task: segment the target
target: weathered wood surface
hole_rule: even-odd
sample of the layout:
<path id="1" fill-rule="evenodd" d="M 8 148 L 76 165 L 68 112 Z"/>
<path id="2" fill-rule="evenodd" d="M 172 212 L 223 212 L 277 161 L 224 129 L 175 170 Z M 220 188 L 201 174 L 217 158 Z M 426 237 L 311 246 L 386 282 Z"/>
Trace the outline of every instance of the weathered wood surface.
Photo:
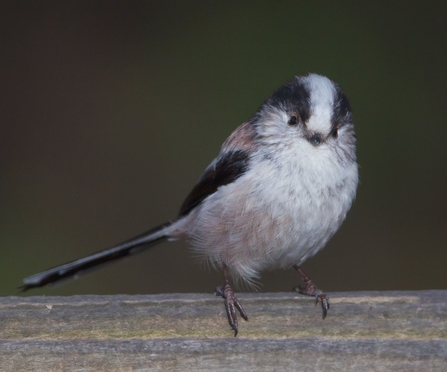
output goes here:
<path id="1" fill-rule="evenodd" d="M 211 295 L 199 294 L 88 296 L 56 297 L 0 297 L 0 371 L 208 371 L 212 370 L 233 371 L 241 370 L 268 371 L 447 371 L 447 291 L 436 291 L 329 293 L 331 308 L 326 320 L 321 320 L 321 308 L 313 306 L 313 300 L 293 293 L 259 294 L 240 293 L 238 297 L 249 314 L 249 322 L 240 321 L 239 335 L 235 339 L 227 323 L 222 300 Z"/>

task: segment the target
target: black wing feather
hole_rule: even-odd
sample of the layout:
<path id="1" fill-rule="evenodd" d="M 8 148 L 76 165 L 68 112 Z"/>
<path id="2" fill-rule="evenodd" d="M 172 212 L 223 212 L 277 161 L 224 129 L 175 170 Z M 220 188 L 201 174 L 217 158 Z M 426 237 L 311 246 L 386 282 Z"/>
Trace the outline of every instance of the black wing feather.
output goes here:
<path id="1" fill-rule="evenodd" d="M 248 151 L 242 150 L 230 150 L 224 155 L 219 157 L 217 161 L 213 163 L 207 168 L 197 184 L 188 195 L 181 207 L 179 215 L 181 217 L 186 215 L 206 198 L 216 192 L 219 187 L 233 182 L 240 177 L 247 171 L 249 162 L 249 155 Z"/>

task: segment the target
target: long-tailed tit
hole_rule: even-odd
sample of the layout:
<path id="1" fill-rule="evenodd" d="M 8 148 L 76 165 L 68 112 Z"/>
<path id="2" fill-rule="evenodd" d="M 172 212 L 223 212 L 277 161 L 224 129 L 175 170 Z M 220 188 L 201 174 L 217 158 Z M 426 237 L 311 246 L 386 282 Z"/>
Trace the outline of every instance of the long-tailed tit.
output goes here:
<path id="1" fill-rule="evenodd" d="M 350 107 L 347 98 L 338 86 L 326 77 L 314 74 L 301 77 L 296 77 L 273 93 L 250 119 L 237 128 L 224 143 L 219 154 L 207 168 L 182 205 L 177 218 L 131 240 L 81 259 L 47 270 L 24 279 L 23 290 L 41 286 L 76 277 L 99 265 L 135 254 L 166 240 L 186 239 L 192 246 L 194 251 L 222 269 L 225 283 L 216 289 L 218 294 L 223 297 L 230 326 L 236 336 L 238 330 L 237 311 L 247 321 L 247 314 L 235 296 L 229 282 L 230 276 L 251 283 L 259 277 L 259 272 L 265 269 L 293 267 L 306 284 L 295 288 L 299 293 L 315 297 L 321 304 L 324 318 L 329 308 L 328 297 L 304 274 L 299 265 L 320 250 L 340 227 L 355 197 L 358 181 L 358 169 L 356 161 L 356 140 Z"/>

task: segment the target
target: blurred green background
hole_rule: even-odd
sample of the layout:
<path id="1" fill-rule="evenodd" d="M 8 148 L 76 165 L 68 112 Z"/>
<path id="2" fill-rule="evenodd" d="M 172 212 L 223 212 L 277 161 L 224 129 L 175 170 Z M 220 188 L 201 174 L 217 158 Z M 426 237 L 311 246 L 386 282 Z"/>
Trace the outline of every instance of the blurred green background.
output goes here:
<path id="1" fill-rule="evenodd" d="M 326 248 L 302 266 L 325 291 L 447 288 L 447 231 L 447 100 L 447 1 L 412 2 L 392 1 L 275 2 L 257 1 L 236 2 L 88 1 L 2 1 L 0 5 L 0 127 L 1 206 L 0 213 L 0 295 L 15 295 L 23 277 L 118 243 L 176 216 L 182 201 L 231 131 L 253 114 L 265 97 L 293 76 L 313 72 L 324 74 L 339 83 L 348 96 L 354 111 L 361 179 L 357 199 L 343 226 Z M 88 293 L 105 294 L 119 293 L 212 292 L 221 281 L 221 273 L 198 264 L 184 242 L 166 243 L 152 250 L 59 287 L 34 290 L 28 294 L 62 295 Z M 261 291 L 287 291 L 300 282 L 293 270 L 263 272 Z"/>

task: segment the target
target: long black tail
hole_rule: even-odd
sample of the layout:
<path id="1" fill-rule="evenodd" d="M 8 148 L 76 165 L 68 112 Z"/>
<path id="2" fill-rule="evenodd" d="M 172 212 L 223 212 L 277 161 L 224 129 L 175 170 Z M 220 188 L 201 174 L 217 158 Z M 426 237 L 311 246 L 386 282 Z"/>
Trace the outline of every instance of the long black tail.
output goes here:
<path id="1" fill-rule="evenodd" d="M 74 261 L 52 268 L 26 278 L 23 281 L 24 285 L 19 288 L 23 291 L 33 288 L 40 287 L 62 281 L 74 279 L 88 272 L 99 268 L 103 265 L 135 254 L 147 249 L 168 238 L 164 229 L 171 224 L 169 223 L 157 227 L 139 236 L 113 247 Z"/>

